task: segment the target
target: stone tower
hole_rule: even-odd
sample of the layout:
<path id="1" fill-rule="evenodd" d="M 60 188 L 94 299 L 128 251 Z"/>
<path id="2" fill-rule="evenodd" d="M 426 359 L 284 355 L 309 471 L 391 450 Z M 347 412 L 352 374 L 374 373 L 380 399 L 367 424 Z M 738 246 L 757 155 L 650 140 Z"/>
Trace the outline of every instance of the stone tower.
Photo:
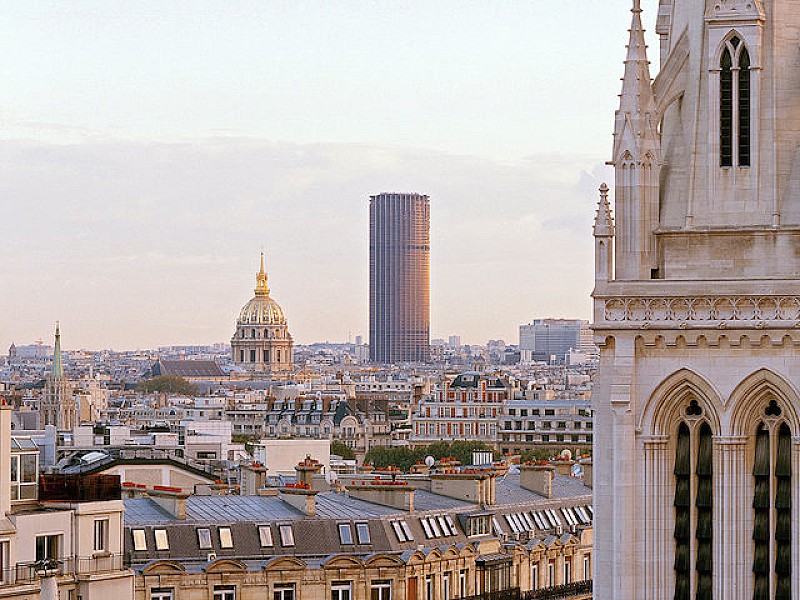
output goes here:
<path id="1" fill-rule="evenodd" d="M 46 380 L 40 405 L 39 422 L 42 429 L 48 425 L 54 425 L 60 430 L 71 430 L 78 424 L 77 417 L 77 408 L 70 384 L 64 375 L 60 336 L 60 328 L 57 322 L 55 332 L 54 351 L 52 369 Z"/>
<path id="2" fill-rule="evenodd" d="M 800 0 L 661 0 L 657 17 L 661 64 L 655 80 L 650 78 L 639 0 L 635 0 L 611 162 L 615 169 L 614 223 L 604 187 L 595 221 L 596 277 L 594 295 L 594 337 L 600 348 L 600 366 L 593 399 L 595 411 L 595 597 L 601 600 L 800 599 L 800 91 Z"/>

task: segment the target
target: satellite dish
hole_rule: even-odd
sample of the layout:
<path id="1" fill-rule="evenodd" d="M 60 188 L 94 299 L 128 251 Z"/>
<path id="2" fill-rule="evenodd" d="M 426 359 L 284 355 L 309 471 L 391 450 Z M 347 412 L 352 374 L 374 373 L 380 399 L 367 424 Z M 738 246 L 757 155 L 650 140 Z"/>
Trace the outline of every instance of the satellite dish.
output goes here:
<path id="1" fill-rule="evenodd" d="M 433 467 L 436 461 L 433 456 L 428 455 L 425 459 L 425 464 L 429 467 Z"/>
<path id="2" fill-rule="evenodd" d="M 336 472 L 335 472 L 331 470 L 326 473 L 325 478 L 326 478 L 326 482 L 330 485 L 334 484 L 338 479 Z"/>
<path id="3" fill-rule="evenodd" d="M 571 460 L 572 458 L 572 454 L 570 450 L 566 449 L 565 449 L 561 451 L 560 455 L 559 455 L 562 460 Z"/>
<path id="4" fill-rule="evenodd" d="M 519 467 L 516 465 L 511 465 L 506 473 L 509 474 L 515 475 L 520 473 Z"/>
<path id="5" fill-rule="evenodd" d="M 572 465 L 571 473 L 572 471 L 572 476 L 576 478 L 580 478 L 584 475 L 583 474 L 580 464 L 576 463 Z"/>

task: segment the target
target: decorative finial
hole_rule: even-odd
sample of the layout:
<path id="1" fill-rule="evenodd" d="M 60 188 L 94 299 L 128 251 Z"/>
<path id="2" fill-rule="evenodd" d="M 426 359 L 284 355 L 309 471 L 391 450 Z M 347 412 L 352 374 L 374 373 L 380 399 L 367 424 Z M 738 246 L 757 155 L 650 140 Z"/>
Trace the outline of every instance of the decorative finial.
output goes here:
<path id="1" fill-rule="evenodd" d="M 614 236 L 614 226 L 609 201 L 609 187 L 605 182 L 599 187 L 600 194 L 600 198 L 595 218 L 594 228 L 594 233 L 595 237 Z"/>

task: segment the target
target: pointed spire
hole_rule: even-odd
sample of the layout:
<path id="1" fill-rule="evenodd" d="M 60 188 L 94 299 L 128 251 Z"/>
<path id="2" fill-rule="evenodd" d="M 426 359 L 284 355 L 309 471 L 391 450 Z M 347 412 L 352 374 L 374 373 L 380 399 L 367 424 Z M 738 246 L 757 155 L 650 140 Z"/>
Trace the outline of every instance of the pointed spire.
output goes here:
<path id="1" fill-rule="evenodd" d="M 53 379 L 58 380 L 63 379 L 64 373 L 61 349 L 60 332 L 60 324 L 57 320 L 55 334 L 54 350 L 52 372 Z"/>
<path id="2" fill-rule="evenodd" d="M 268 296 L 270 292 L 268 285 L 268 278 L 265 267 L 264 253 L 262 249 L 260 259 L 260 269 L 256 275 L 256 283 L 255 294 L 258 296 Z"/>
<path id="3" fill-rule="evenodd" d="M 609 188 L 606 183 L 602 183 L 599 189 L 600 193 L 600 199 L 598 203 L 593 230 L 594 237 L 614 236 L 614 226 L 608 197 L 609 195 Z"/>
<path id="4" fill-rule="evenodd" d="M 640 0 L 633 0 L 631 26 L 629 31 L 630 35 L 625 62 L 619 108 L 616 119 L 613 162 L 619 161 L 621 155 L 627 150 L 635 160 L 640 160 L 646 152 L 639 146 L 643 138 L 650 138 L 656 135 L 655 129 L 651 120 L 655 112 L 655 100 L 652 88 L 645 35 L 641 17 L 642 10 Z"/>

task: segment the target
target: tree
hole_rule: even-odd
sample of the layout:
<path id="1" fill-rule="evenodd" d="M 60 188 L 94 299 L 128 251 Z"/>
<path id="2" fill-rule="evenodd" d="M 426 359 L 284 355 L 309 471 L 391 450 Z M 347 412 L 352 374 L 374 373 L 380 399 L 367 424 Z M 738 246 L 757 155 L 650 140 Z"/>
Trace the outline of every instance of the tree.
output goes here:
<path id="1" fill-rule="evenodd" d="M 344 443 L 338 440 L 331 441 L 330 451 L 332 455 L 333 454 L 340 456 L 344 459 L 350 460 L 354 460 L 356 458 L 355 453 L 351 448 Z"/>
<path id="2" fill-rule="evenodd" d="M 432 456 L 437 460 L 447 457 L 453 457 L 464 465 L 472 465 L 472 451 L 491 450 L 484 442 L 474 441 L 458 440 L 451 442 L 436 442 L 427 446 L 422 446 L 414 448 L 398 447 L 375 447 L 366 454 L 365 461 L 377 467 L 395 466 L 404 471 L 408 471 L 412 465 L 424 461 L 427 456 Z"/>
<path id="3" fill-rule="evenodd" d="M 163 393 L 188 396 L 194 396 L 199 394 L 199 388 L 182 377 L 165 375 L 163 376 L 158 376 L 148 380 L 141 380 L 137 386 L 137 391 L 147 394 L 150 393 Z"/>

